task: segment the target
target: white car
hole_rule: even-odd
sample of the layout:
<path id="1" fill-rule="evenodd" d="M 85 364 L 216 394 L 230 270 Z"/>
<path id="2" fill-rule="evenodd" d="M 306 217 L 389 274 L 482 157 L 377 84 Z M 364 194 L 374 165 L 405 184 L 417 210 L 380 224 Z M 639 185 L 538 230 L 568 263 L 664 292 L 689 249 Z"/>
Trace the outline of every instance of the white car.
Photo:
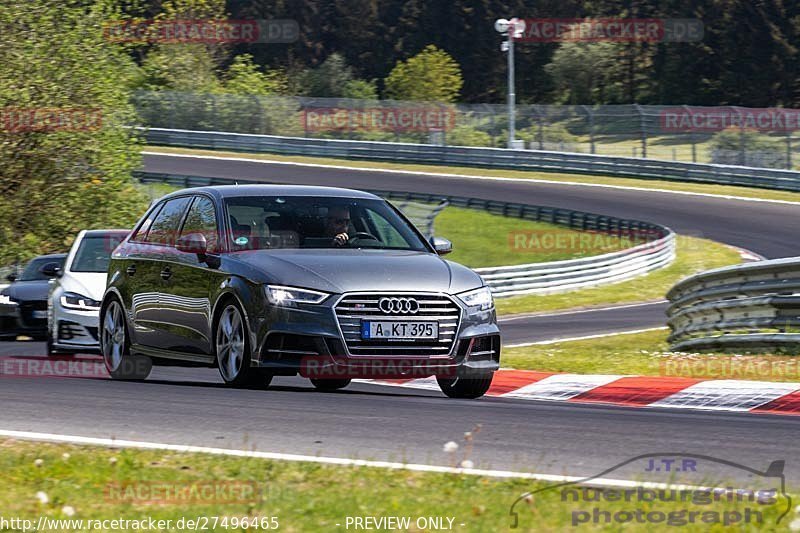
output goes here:
<path id="1" fill-rule="evenodd" d="M 64 263 L 63 269 L 57 270 L 55 279 L 51 280 L 48 302 L 47 352 L 49 356 L 99 352 L 99 343 L 98 330 L 100 305 L 106 286 L 108 266 L 111 254 L 118 244 L 127 236 L 130 230 L 84 230 L 79 233 L 70 250 Z"/>

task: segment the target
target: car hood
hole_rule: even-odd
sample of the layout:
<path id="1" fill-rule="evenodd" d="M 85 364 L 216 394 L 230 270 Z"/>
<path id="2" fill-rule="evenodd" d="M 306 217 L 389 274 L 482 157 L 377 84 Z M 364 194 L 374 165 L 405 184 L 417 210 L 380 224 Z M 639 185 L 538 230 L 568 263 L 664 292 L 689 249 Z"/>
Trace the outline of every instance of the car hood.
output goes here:
<path id="1" fill-rule="evenodd" d="M 103 295 L 105 291 L 107 278 L 107 273 L 79 272 L 69 272 L 59 279 L 59 283 L 65 292 L 74 292 L 98 301 L 102 300 Z"/>
<path id="2" fill-rule="evenodd" d="M 1 292 L 16 300 L 21 301 L 46 301 L 48 297 L 48 291 L 49 289 L 47 280 L 38 280 L 34 281 L 19 281 L 12 283 Z"/>
<path id="3" fill-rule="evenodd" d="M 309 250 L 271 250 L 243 252 L 227 256 L 228 261 L 239 263 L 239 267 L 223 265 L 226 270 L 230 268 L 257 282 L 303 287 L 334 293 L 361 291 L 414 291 L 458 293 L 481 286 L 483 282 L 476 273 L 459 264 L 447 261 L 431 253 L 400 250 L 339 249 Z"/>

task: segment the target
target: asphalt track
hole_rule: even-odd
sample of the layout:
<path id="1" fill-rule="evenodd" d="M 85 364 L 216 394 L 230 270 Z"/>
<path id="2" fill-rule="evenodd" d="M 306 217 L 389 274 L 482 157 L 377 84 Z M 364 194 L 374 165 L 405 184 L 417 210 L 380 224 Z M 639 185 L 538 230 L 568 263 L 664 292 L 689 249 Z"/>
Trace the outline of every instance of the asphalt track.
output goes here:
<path id="1" fill-rule="evenodd" d="M 795 441 L 800 425 L 798 418 L 768 415 L 612 407 L 494 398 L 473 401 L 451 400 L 434 391 L 401 389 L 360 383 L 338 393 L 317 393 L 300 378 L 276 378 L 272 389 L 261 391 L 223 389 L 216 371 L 196 369 L 157 369 L 146 383 L 114 382 L 102 379 L 0 378 L 0 428 L 4 429 L 250 449 L 352 458 L 401 460 L 449 466 L 452 458 L 441 451 L 443 444 L 482 424 L 472 457 L 477 467 L 590 476 L 636 455 L 657 452 L 711 455 L 762 470 L 773 460 L 786 460 L 787 483 L 797 488 L 800 477 L 800 456 Z M 680 233 L 708 237 L 773 257 L 795 255 L 799 206 L 563 185 L 454 179 L 286 166 L 147 156 L 146 170 L 286 183 L 300 183 L 394 190 L 422 191 L 573 208 L 667 224 Z M 599 317 L 590 315 L 546 316 L 504 323 L 505 341 L 589 334 Z M 652 309 L 633 308 L 608 311 L 614 324 L 625 330 L 648 326 L 660 312 L 656 303 Z M 43 343 L 0 343 L 0 355 L 42 354 Z M 736 472 L 709 472 L 710 476 L 738 477 Z M 640 477 L 642 473 L 627 473 L 607 477 Z"/>
<path id="2" fill-rule="evenodd" d="M 763 471 L 773 460 L 786 460 L 787 479 L 800 481 L 800 454 L 794 442 L 800 425 L 796 417 L 716 412 L 678 412 L 660 409 L 639 409 L 518 400 L 507 398 L 486 398 L 476 401 L 446 399 L 435 391 L 413 390 L 369 384 L 355 384 L 337 393 L 316 393 L 307 381 L 299 378 L 276 378 L 268 390 L 232 390 L 224 387 L 215 369 L 156 368 L 146 383 L 136 383 L 84 378 L 0 378 L 0 429 L 73 435 L 348 458 L 401 461 L 449 466 L 452 458 L 441 450 L 447 440 L 463 442 L 463 433 L 481 424 L 472 457 L 476 467 L 561 475 L 594 476 L 608 468 L 636 456 L 649 453 L 710 455 Z M 738 469 L 714 468 L 709 463 L 706 473 L 710 479 L 748 480 Z M 42 353 L 44 343 L 0 343 L 0 351 Z M 663 474 L 650 477 L 640 472 L 614 472 L 604 477 L 666 481 Z"/>

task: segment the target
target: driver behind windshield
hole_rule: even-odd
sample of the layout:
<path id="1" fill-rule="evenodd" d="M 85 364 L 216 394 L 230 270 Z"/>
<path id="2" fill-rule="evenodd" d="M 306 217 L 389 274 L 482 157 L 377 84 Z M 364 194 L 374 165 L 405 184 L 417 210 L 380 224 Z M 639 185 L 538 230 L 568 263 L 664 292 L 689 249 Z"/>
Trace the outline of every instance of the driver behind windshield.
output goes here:
<path id="1" fill-rule="evenodd" d="M 346 245 L 350 239 L 348 232 L 351 220 L 350 212 L 348 208 L 343 206 L 333 206 L 328 211 L 325 224 L 325 237 L 330 238 L 333 246 L 341 247 Z"/>

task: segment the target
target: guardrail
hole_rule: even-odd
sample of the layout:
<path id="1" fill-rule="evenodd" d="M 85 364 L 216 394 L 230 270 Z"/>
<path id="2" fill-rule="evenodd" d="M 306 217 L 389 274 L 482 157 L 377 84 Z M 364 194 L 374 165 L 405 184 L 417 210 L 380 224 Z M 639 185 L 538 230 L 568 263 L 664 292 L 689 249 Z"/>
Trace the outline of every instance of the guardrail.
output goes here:
<path id="1" fill-rule="evenodd" d="M 707 164 L 562 152 L 449 146 L 308 138 L 151 128 L 145 132 L 147 142 L 154 145 L 245 152 L 344 158 L 409 163 L 528 170 L 616 176 L 736 185 L 794 191 L 800 191 L 800 172 L 784 170 L 712 164 Z"/>
<path id="2" fill-rule="evenodd" d="M 800 258 L 786 258 L 721 268 L 698 274 L 683 280 L 671 289 L 666 297 L 672 302 L 667 311 L 669 325 L 672 331 L 669 339 L 672 349 L 681 351 L 737 348 L 754 349 L 797 348 L 800 344 Z"/>
<path id="3" fill-rule="evenodd" d="M 668 265 L 674 260 L 676 249 L 675 235 L 669 228 L 651 223 L 564 209 L 453 196 L 422 193 L 371 190 L 370 192 L 386 198 L 397 205 L 406 202 L 416 202 L 467 208 L 482 210 L 493 214 L 558 225 L 586 231 L 592 231 L 621 236 L 652 236 L 653 240 L 625 250 L 589 257 L 571 260 L 475 269 L 484 279 L 496 298 L 524 294 L 561 292 L 628 279 Z M 136 176 L 143 183 L 167 183 L 181 187 L 233 184 L 235 179 L 138 172 Z"/>

